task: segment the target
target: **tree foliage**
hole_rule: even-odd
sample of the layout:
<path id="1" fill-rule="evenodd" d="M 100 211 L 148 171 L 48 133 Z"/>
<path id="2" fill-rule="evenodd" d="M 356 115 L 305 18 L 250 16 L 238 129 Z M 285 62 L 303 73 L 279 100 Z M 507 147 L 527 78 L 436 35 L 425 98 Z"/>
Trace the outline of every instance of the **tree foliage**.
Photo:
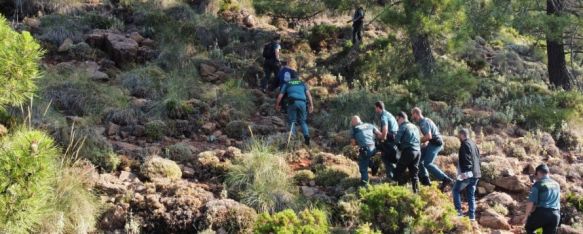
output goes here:
<path id="1" fill-rule="evenodd" d="M 30 33 L 26 32 L 19 33 L 15 31 L 10 27 L 8 22 L 4 17 L 0 16 L 0 83 L 3 83 L 0 87 L 0 109 L 12 105 L 17 105 L 21 104 L 31 97 L 36 89 L 35 81 L 39 76 L 39 71 L 38 64 L 43 54 L 39 44 L 35 40 Z"/>

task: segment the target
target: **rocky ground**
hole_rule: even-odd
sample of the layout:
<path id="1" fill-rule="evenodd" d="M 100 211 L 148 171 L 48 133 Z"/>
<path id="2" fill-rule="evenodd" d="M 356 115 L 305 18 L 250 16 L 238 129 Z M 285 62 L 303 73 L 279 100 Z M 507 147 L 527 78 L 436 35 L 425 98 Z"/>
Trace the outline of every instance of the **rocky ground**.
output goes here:
<path id="1" fill-rule="evenodd" d="M 232 199 L 223 184 L 225 174 L 231 167 L 234 160 L 246 157 L 245 146 L 248 139 L 263 137 L 276 146 L 285 146 L 286 116 L 273 110 L 274 95 L 262 93 L 254 89 L 261 74 L 260 62 L 235 64 L 225 58 L 195 57 L 204 52 L 197 49 L 182 52 L 192 53 L 202 89 L 207 89 L 233 81 L 245 83 L 243 90 L 251 101 L 251 107 L 243 110 L 222 104 L 218 97 L 212 102 L 195 94 L 177 103 L 162 105 L 160 99 L 168 90 L 158 90 L 143 77 L 128 75 L 127 71 L 155 63 L 164 65 L 165 47 L 153 37 L 145 34 L 139 23 L 141 15 L 118 8 L 111 9 L 98 5 L 93 6 L 126 18 L 124 30 L 88 28 L 78 35 L 68 35 L 57 45 L 48 39 L 47 28 L 38 17 L 24 19 L 21 27 L 31 31 L 44 44 L 47 54 L 43 62 L 44 69 L 70 78 L 72 73 L 62 72 L 73 70 L 86 82 L 123 89 L 124 108 L 108 108 L 95 117 L 87 107 L 92 101 L 91 94 L 99 99 L 108 93 L 95 94 L 96 90 L 84 90 L 70 84 L 44 86 L 44 97 L 67 122 L 64 128 L 40 119 L 38 124 L 50 130 L 61 139 L 67 138 L 68 129 L 74 122 L 90 130 L 92 139 L 111 148 L 119 161 L 111 171 L 101 167 L 94 172 L 95 190 L 105 204 L 106 210 L 100 219 L 99 228 L 108 233 L 136 230 L 151 233 L 190 233 L 213 230 L 219 233 L 246 232 L 251 226 L 257 211 Z M 548 162 L 554 179 L 560 183 L 564 193 L 583 194 L 583 156 L 577 141 L 555 140 L 549 133 L 539 132 L 533 133 L 514 126 L 504 127 L 481 127 L 476 135 L 483 157 L 483 176 L 478 187 L 478 217 L 475 229 L 484 233 L 519 233 L 526 199 L 531 183 L 529 177 L 540 162 Z M 354 152 L 342 147 L 348 143 L 347 132 L 331 133 L 315 125 L 313 129 L 315 147 L 305 148 L 296 143 L 293 148 L 283 153 L 294 174 L 299 193 L 307 198 L 322 201 L 340 210 L 346 205 L 342 200 L 343 195 L 354 192 L 359 177 Z M 307 45 L 300 40 L 301 32 L 288 28 L 281 30 L 249 12 L 243 10 L 222 12 L 218 17 L 230 23 L 224 30 L 234 27 L 244 30 L 237 47 L 229 47 L 231 42 L 204 38 L 212 28 L 201 27 L 193 29 L 200 43 L 220 44 L 226 54 L 229 50 L 241 57 L 257 51 L 258 41 L 264 41 L 277 30 L 285 35 L 284 46 L 289 51 L 309 50 L 304 64 L 312 64 L 322 54 L 314 51 L 331 50 L 341 43 L 339 39 L 320 41 Z M 493 72 L 518 74 L 528 71 L 530 75 L 545 77 L 544 64 L 535 60 L 528 49 L 520 46 L 494 46 L 477 38 L 475 44 L 463 55 L 476 66 L 490 66 Z M 326 111 L 325 97 L 339 91 L 341 83 L 333 77 L 309 69 L 304 75 L 316 96 L 322 100 L 315 115 Z M 454 175 L 458 140 L 448 136 L 442 154 L 436 162 L 450 175 Z M 582 214 L 567 206 L 564 211 L 569 214 L 568 225 L 561 226 L 560 233 L 583 233 Z M 488 118 L 493 112 L 477 108 L 467 108 L 463 110 L 467 118 Z M 373 25 L 368 25 L 365 38 L 374 38 L 383 34 Z M 163 80 L 168 73 L 154 69 L 145 71 L 152 77 Z M 150 115 L 155 107 L 164 109 L 162 119 Z M 206 7 L 193 3 L 193 9 Z M 351 55 L 342 60 L 350 64 Z M 193 93 L 201 90 L 192 86 Z M 342 20 L 328 20 L 335 24 Z M 434 109 L 441 107 L 437 101 Z"/>

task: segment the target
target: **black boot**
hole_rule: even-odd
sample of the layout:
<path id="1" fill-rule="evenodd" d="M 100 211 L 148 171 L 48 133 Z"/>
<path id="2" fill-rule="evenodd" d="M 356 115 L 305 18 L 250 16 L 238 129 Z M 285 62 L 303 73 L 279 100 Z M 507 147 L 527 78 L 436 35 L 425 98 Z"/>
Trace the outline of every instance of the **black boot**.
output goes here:
<path id="1" fill-rule="evenodd" d="M 304 138 L 304 142 L 306 146 L 310 146 L 310 137 L 305 136 Z"/>
<path id="2" fill-rule="evenodd" d="M 445 190 L 449 185 L 453 184 L 453 180 L 447 177 L 443 179 L 441 185 L 440 183 L 439 189 L 443 192 L 445 192 Z"/>
<path id="3" fill-rule="evenodd" d="M 413 181 L 412 184 L 412 189 L 415 194 L 417 194 L 419 191 L 419 182 L 417 181 Z"/>
<path id="4" fill-rule="evenodd" d="M 425 177 L 420 177 L 420 181 L 422 185 L 426 186 L 430 186 L 431 184 L 430 178 L 427 176 L 423 176 Z"/>

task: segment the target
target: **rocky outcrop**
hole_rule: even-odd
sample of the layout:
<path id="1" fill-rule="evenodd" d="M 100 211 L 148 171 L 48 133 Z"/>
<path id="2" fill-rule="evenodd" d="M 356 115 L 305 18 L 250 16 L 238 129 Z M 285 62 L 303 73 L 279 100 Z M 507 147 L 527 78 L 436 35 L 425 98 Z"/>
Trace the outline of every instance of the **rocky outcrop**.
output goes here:
<path id="1" fill-rule="evenodd" d="M 482 226 L 493 229 L 508 230 L 512 229 L 506 218 L 502 215 L 491 209 L 487 209 L 481 213 L 481 218 L 480 216 L 479 222 Z"/>
<path id="2" fill-rule="evenodd" d="M 494 185 L 501 188 L 512 192 L 523 193 L 528 192 L 530 187 L 529 188 L 530 181 L 528 176 L 524 175 L 515 175 L 513 176 L 501 177 L 497 179 L 494 181 Z"/>

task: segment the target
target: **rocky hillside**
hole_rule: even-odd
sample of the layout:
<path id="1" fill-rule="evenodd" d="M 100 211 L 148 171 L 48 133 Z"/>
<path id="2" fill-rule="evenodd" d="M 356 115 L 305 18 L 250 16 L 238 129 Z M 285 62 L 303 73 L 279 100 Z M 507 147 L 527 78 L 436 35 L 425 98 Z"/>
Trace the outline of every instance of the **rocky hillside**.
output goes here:
<path id="1" fill-rule="evenodd" d="M 29 1 L 26 9 L 14 10 L 8 2 L 1 8 L 7 17 L 14 17 L 13 26 L 17 31 L 29 31 L 46 52 L 41 62 L 42 74 L 34 100 L 28 108 L 8 108 L 2 115 L 0 132 L 14 132 L 27 116 L 32 126 L 50 134 L 64 152 L 75 152 L 76 159 L 84 163 L 91 191 L 100 199 L 95 228 L 84 229 L 99 233 L 270 233 L 284 220 L 291 233 L 397 233 L 407 230 L 416 233 L 520 233 L 527 197 L 535 167 L 543 161 L 550 166 L 553 179 L 561 183 L 565 221 L 559 233 L 583 233 L 583 154 L 580 116 L 583 112 L 583 95 L 575 91 L 550 90 L 544 54 L 537 40 L 504 26 L 488 39 L 477 35 L 454 43 L 450 34 L 431 42 L 440 73 L 432 77 L 423 77 L 413 70 L 413 59 L 406 34 L 400 29 L 375 21 L 365 25 L 364 44 L 354 45 L 350 42 L 350 14 L 322 13 L 309 20 L 292 20 L 259 13 L 246 1 L 127 1 L 71 1 L 67 4 L 54 1 Z M 374 190 L 358 189 L 359 174 L 354 150 L 349 146 L 349 117 L 358 113 L 367 122 L 374 122 L 373 102 L 383 100 L 392 113 L 420 105 L 447 135 L 452 135 L 457 127 L 470 127 L 482 153 L 483 178 L 479 181 L 477 223 L 455 217 L 449 193 L 442 194 L 435 188 L 424 188 L 419 196 L 393 185 L 382 185 L 382 175 L 373 175 Z M 258 85 L 263 74 L 261 52 L 264 44 L 277 33 L 282 36 L 282 54 L 293 61 L 314 95 L 316 111 L 308 117 L 314 145 L 306 149 L 299 136 L 288 141 L 286 116 L 274 110 L 275 94 L 259 92 Z M 394 193 L 411 200 L 386 201 L 394 208 L 408 201 L 419 206 L 401 210 L 389 217 L 374 211 L 374 194 Z M 455 175 L 459 141 L 453 136 L 446 136 L 444 149 L 436 162 L 450 176 Z M 383 224 L 388 220 L 407 220 L 406 215 L 416 220 L 392 229 Z"/>

